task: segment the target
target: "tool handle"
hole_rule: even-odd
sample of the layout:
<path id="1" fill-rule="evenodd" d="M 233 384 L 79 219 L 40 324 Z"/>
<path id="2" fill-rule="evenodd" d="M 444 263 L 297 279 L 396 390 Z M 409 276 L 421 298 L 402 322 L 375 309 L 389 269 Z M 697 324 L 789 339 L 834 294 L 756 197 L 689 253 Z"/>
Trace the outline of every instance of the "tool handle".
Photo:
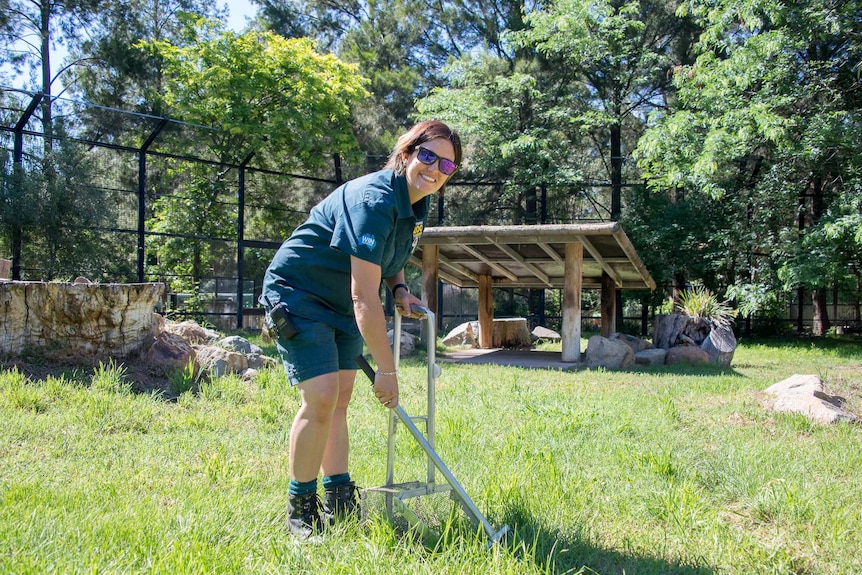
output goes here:
<path id="1" fill-rule="evenodd" d="M 373 386 L 375 379 L 375 371 L 365 358 L 363 355 L 358 355 L 355 360 L 358 365 L 366 375 L 369 379 Z"/>

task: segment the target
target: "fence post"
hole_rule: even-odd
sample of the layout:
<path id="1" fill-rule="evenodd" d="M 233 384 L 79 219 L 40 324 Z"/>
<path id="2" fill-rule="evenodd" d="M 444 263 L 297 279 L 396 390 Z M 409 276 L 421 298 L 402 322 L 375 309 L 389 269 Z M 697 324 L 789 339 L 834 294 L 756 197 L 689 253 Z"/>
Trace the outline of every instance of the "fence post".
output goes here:
<path id="1" fill-rule="evenodd" d="M 239 167 L 238 184 L 237 241 L 237 274 L 236 297 L 236 329 L 242 330 L 244 326 L 243 315 L 243 308 L 244 260 L 244 219 L 245 197 L 245 181 L 246 167 L 255 154 L 252 151 L 241 163 Z"/>
<path id="2" fill-rule="evenodd" d="M 146 198 L 147 162 L 146 157 L 148 149 L 169 120 L 162 117 L 160 122 L 152 132 L 139 150 L 138 199 L 138 209 L 137 230 L 138 234 L 137 243 L 137 281 L 143 284 L 145 277 L 145 220 Z"/>
<path id="3" fill-rule="evenodd" d="M 23 131 L 45 94 L 37 93 L 33 98 L 27 108 L 19 119 L 14 128 L 13 161 L 13 172 L 23 179 Z M 11 280 L 21 280 L 21 268 L 22 232 L 20 226 L 16 226 L 12 231 L 11 247 L 12 251 Z"/>

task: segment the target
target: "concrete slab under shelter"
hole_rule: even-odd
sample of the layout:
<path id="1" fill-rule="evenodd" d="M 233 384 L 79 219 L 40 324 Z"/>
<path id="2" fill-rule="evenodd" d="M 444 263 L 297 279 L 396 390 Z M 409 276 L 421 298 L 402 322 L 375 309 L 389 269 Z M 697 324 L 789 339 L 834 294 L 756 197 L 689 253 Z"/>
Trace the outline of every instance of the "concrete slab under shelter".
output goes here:
<path id="1" fill-rule="evenodd" d="M 576 370 L 584 366 L 579 363 L 563 361 L 561 352 L 542 351 L 538 350 L 496 349 L 491 349 L 469 349 L 453 351 L 437 355 L 437 363 L 442 364 L 451 363 L 481 365 L 495 365 L 533 369 L 542 369 L 566 371 Z"/>

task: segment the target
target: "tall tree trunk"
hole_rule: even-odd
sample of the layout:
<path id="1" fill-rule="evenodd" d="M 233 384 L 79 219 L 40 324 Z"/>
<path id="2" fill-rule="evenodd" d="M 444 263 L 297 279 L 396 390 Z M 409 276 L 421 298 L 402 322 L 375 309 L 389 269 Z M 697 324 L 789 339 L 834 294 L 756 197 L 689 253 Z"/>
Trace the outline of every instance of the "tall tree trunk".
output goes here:
<path id="1" fill-rule="evenodd" d="M 611 219 L 614 221 L 619 221 L 621 214 L 622 163 L 621 127 L 621 123 L 614 123 L 610 129 L 611 191 Z"/>
<path id="2" fill-rule="evenodd" d="M 818 287 L 812 288 L 813 317 L 812 326 L 812 333 L 816 336 L 824 336 L 830 327 L 830 322 L 828 316 L 827 289 Z"/>
<path id="3" fill-rule="evenodd" d="M 41 60 L 42 92 L 47 96 L 42 99 L 42 117 L 43 133 L 45 134 L 44 143 L 44 147 L 47 153 L 52 149 L 52 136 L 51 87 L 50 33 L 51 2 L 48 0 L 42 0 L 40 10 L 41 17 L 40 24 L 41 46 Z"/>
<path id="4" fill-rule="evenodd" d="M 830 326 L 828 311 L 827 299 L 826 295 L 828 291 L 826 286 L 827 278 L 821 278 L 821 283 L 812 288 L 813 317 L 812 328 L 813 335 L 820 336 L 825 335 Z M 823 180 L 819 175 L 815 175 L 812 182 L 811 225 L 816 225 L 821 218 L 825 210 L 825 201 L 823 185 Z"/>

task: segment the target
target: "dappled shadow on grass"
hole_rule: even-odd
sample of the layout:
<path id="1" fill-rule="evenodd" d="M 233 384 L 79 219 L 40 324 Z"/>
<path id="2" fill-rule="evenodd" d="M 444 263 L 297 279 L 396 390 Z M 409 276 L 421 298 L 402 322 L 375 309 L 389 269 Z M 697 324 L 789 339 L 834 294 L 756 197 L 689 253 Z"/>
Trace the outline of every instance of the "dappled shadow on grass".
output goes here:
<path id="1" fill-rule="evenodd" d="M 688 562 L 672 562 L 665 559 L 634 551 L 629 553 L 597 546 L 584 534 L 579 533 L 565 534 L 547 529 L 529 510 L 522 508 L 509 508 L 505 516 L 505 522 L 513 528 L 514 536 L 509 537 L 509 543 L 515 547 L 521 543 L 527 548 L 523 552 L 532 555 L 536 564 L 546 566 L 549 573 L 557 574 L 638 575 L 715 575 L 716 570 L 700 564 L 701 559 Z"/>

